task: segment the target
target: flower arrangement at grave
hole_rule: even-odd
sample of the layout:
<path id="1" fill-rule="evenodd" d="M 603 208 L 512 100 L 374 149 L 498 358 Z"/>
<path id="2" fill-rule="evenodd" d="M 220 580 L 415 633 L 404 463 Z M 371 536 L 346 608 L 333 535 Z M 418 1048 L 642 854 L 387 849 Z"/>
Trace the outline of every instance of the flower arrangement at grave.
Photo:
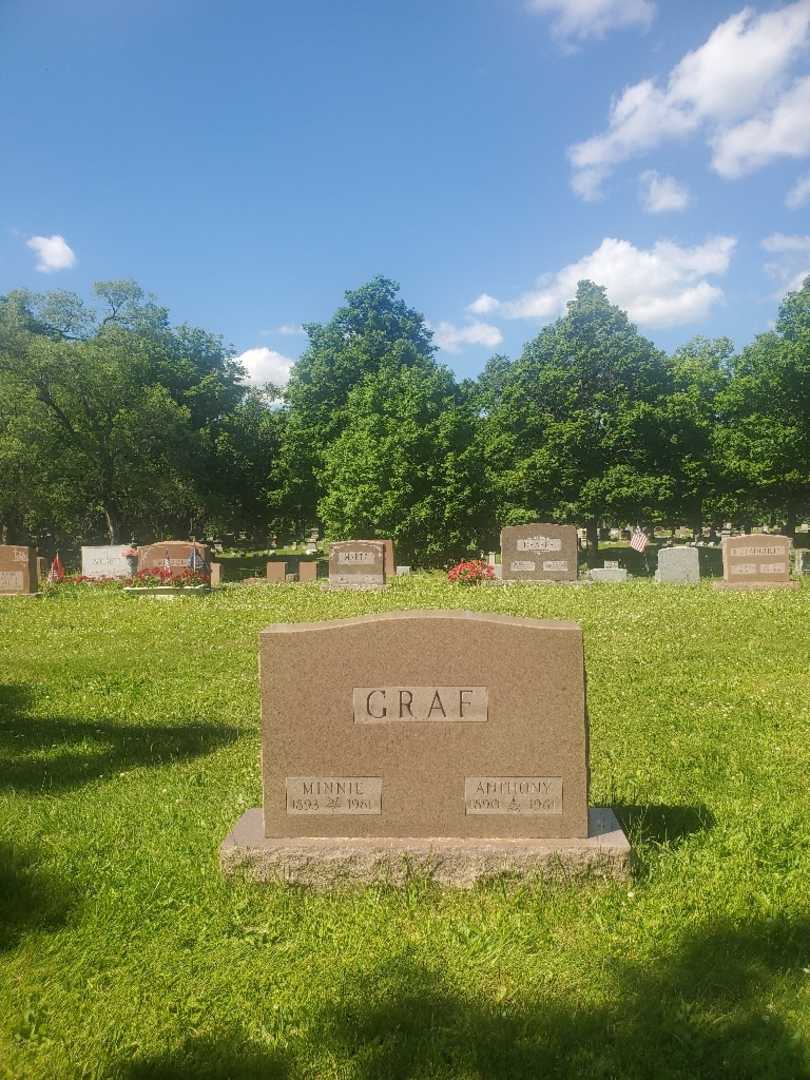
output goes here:
<path id="1" fill-rule="evenodd" d="M 122 550 L 121 554 L 128 562 L 132 571 L 134 572 L 137 565 L 138 557 L 138 551 L 134 546 L 130 545 Z"/>
<path id="2" fill-rule="evenodd" d="M 482 560 L 467 560 L 458 563 L 449 569 L 447 577 L 449 582 L 467 585 L 480 584 L 494 578 L 494 568 Z"/>
<path id="3" fill-rule="evenodd" d="M 145 568 L 137 572 L 128 583 L 130 587 L 153 588 L 162 587 L 185 588 L 197 587 L 210 585 L 210 574 L 202 563 L 200 568 L 193 570 L 188 566 L 177 572 L 162 566 Z"/>

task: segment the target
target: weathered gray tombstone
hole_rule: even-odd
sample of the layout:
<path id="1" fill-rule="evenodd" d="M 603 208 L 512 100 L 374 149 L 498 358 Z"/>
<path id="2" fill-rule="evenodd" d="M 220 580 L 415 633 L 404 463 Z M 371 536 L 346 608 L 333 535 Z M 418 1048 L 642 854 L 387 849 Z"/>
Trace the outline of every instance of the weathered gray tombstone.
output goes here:
<path id="1" fill-rule="evenodd" d="M 723 580 L 714 582 L 714 588 L 729 589 L 799 588 L 799 582 L 790 578 L 790 557 L 792 542 L 789 537 L 767 534 L 749 534 L 724 538 L 722 545 L 723 567 Z"/>
<path id="2" fill-rule="evenodd" d="M 575 581 L 577 577 L 577 532 L 575 526 L 544 523 L 504 527 L 501 532 L 501 561 L 503 581 Z"/>
<path id="3" fill-rule="evenodd" d="M 131 561 L 122 554 L 129 549 L 129 545 L 104 545 L 100 546 L 81 546 L 81 572 L 84 577 L 93 578 L 114 578 L 131 576 L 133 569 Z"/>
<path id="4" fill-rule="evenodd" d="M 617 567 L 603 567 L 601 568 L 594 568 L 589 571 L 589 578 L 592 582 L 615 583 L 626 583 L 628 574 L 626 569 Z"/>
<path id="5" fill-rule="evenodd" d="M 407 576 L 411 574 L 411 565 L 401 565 L 396 566 L 396 576 Z"/>
<path id="6" fill-rule="evenodd" d="M 0 595 L 14 595 L 35 594 L 38 590 L 38 567 L 37 556 L 34 548 L 23 545 L 0 545 Z"/>
<path id="7" fill-rule="evenodd" d="M 700 580 L 699 553 L 695 547 L 682 545 L 659 549 L 658 564 L 654 579 L 659 583 L 682 584 L 698 584 Z"/>
<path id="8" fill-rule="evenodd" d="M 457 611 L 405 611 L 309 624 L 288 623 L 269 626 L 261 635 L 263 809 L 247 810 L 221 848 L 221 864 L 227 872 L 243 866 L 254 879 L 289 881 L 321 886 L 384 879 L 402 882 L 414 870 L 447 884 L 469 886 L 481 878 L 504 872 L 560 874 L 584 870 L 617 877 L 627 873 L 629 846 L 612 810 L 588 808 L 588 747 L 582 631 L 578 624 Z M 318 678 L 300 678 L 317 656 Z"/>
<path id="9" fill-rule="evenodd" d="M 266 579 L 269 583 L 276 584 L 282 584 L 286 582 L 287 572 L 287 565 L 286 561 L 271 560 L 266 563 Z"/>
<path id="10" fill-rule="evenodd" d="M 795 558 L 796 574 L 803 575 L 810 573 L 810 550 L 806 549 L 800 549 L 795 552 Z"/>
<path id="11" fill-rule="evenodd" d="M 350 540 L 336 542 L 331 545 L 329 559 L 329 586 L 335 588 L 379 588 L 384 586 L 386 581 L 385 560 L 385 546 L 384 541 Z"/>

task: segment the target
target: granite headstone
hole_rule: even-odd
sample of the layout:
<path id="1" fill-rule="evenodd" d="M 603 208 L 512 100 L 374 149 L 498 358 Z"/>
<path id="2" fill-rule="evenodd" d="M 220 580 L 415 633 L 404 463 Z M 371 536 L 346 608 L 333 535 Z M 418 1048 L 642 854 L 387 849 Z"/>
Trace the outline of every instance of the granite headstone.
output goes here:
<path id="1" fill-rule="evenodd" d="M 261 635 L 263 811 L 247 811 L 223 846 L 221 857 L 225 869 L 248 864 L 255 877 L 332 884 L 337 880 L 402 874 L 402 858 L 451 884 L 471 884 L 476 878 L 505 869 L 526 871 L 570 858 L 578 865 L 603 859 L 606 873 L 624 874 L 629 848 L 611 811 L 588 809 L 588 746 L 582 630 L 577 624 L 457 611 L 413 611 L 382 614 L 310 624 L 288 623 L 269 626 Z M 316 655 L 318 678 L 300 678 Z"/>
<path id="2" fill-rule="evenodd" d="M 351 540 L 335 542 L 331 545 L 329 559 L 329 583 L 330 587 L 349 588 L 372 588 L 384 586 L 386 581 L 385 562 L 385 547 L 383 541 Z"/>
<path id="3" fill-rule="evenodd" d="M 714 583 L 716 588 L 737 589 L 796 588 L 800 585 L 790 577 L 790 557 L 792 542 L 790 538 L 785 536 L 759 533 L 734 536 L 724 538 L 722 544 L 723 570 L 723 580 Z"/>
<path id="4" fill-rule="evenodd" d="M 25 594 L 35 594 L 38 590 L 38 569 L 35 548 L 23 545 L 0 545 L 0 595 Z"/>
<path id="5" fill-rule="evenodd" d="M 84 577 L 93 578 L 110 578 L 129 577 L 133 571 L 132 563 L 122 553 L 130 549 L 128 545 L 106 545 L 102 546 L 81 546 L 81 572 Z"/>
<path id="6" fill-rule="evenodd" d="M 655 576 L 655 582 L 677 584 L 698 584 L 700 580 L 699 555 L 697 548 L 685 545 L 661 548 L 658 554 L 658 564 Z"/>
<path id="7" fill-rule="evenodd" d="M 501 532 L 501 560 L 503 581 L 575 581 L 577 577 L 577 534 L 575 526 L 544 523 L 504 527 Z"/>

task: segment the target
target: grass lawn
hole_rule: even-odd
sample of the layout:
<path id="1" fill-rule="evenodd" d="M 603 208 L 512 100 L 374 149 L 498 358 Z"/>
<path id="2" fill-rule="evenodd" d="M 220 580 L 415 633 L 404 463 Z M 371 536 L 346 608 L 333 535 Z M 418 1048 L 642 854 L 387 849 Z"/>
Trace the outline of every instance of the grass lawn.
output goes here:
<path id="1" fill-rule="evenodd" d="M 62 1077 L 464 1078 L 810 1078 L 810 584 L 799 592 L 727 593 L 640 583 L 584 588 L 465 588 L 448 586 L 439 575 L 414 575 L 377 594 L 326 593 L 313 586 L 230 588 L 208 598 L 159 602 L 73 589 L 56 598 L 0 600 L 0 1077 Z M 415 881 L 401 892 L 381 887 L 335 896 L 223 880 L 217 869 L 217 846 L 244 809 L 260 803 L 257 634 L 264 624 L 427 605 L 578 619 L 585 630 L 591 736 L 592 803 L 616 805 L 636 849 L 632 884 L 510 886 L 495 882 L 465 894 Z"/>

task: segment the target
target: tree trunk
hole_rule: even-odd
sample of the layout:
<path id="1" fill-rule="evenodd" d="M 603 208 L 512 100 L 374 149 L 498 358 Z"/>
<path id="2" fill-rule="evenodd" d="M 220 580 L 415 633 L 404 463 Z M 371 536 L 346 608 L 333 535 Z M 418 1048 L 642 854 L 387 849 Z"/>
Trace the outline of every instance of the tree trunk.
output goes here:
<path id="1" fill-rule="evenodd" d="M 588 520 L 586 527 L 589 565 L 593 566 L 593 561 L 598 554 L 599 534 L 598 519 L 594 517 Z"/>
<path id="2" fill-rule="evenodd" d="M 104 515 L 106 520 L 108 537 L 110 546 L 118 543 L 118 528 L 117 523 L 109 509 L 105 507 L 104 510 Z"/>
<path id="3" fill-rule="evenodd" d="M 784 527 L 784 535 L 793 538 L 795 535 L 797 516 L 794 510 L 789 510 L 786 516 Z"/>

